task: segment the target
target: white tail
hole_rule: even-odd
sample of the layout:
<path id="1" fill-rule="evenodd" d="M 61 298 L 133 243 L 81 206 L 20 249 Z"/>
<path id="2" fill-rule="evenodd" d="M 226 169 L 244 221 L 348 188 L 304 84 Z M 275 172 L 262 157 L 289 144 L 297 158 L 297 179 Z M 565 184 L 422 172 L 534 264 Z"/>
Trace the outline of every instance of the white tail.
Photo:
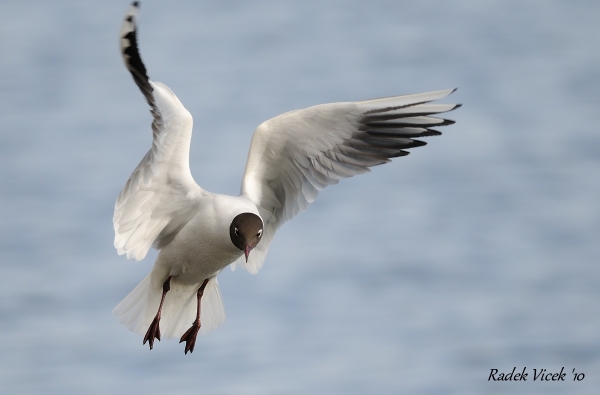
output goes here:
<path id="1" fill-rule="evenodd" d="M 143 336 L 147 330 L 157 312 L 162 292 L 162 281 L 151 278 L 153 273 L 149 273 L 114 309 L 113 313 L 118 319 L 120 323 L 126 326 L 130 330 Z M 161 315 L 160 326 L 162 337 L 167 338 L 180 337 L 191 326 L 196 316 L 196 295 L 200 284 L 194 285 L 183 285 L 172 280 L 170 290 L 166 296 Z M 225 315 L 218 284 L 216 277 L 212 277 L 208 282 L 201 300 L 201 327 L 199 333 L 204 334 L 216 328 L 225 321 Z"/>

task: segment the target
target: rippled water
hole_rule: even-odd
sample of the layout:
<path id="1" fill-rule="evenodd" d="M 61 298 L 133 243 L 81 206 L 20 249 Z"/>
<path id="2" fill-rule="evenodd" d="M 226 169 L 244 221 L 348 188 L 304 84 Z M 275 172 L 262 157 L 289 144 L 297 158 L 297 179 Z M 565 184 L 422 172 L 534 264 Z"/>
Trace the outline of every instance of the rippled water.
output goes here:
<path id="1" fill-rule="evenodd" d="M 194 354 L 185 356 L 175 340 L 163 340 L 150 352 L 139 337 L 118 324 L 109 312 L 150 269 L 155 253 L 136 265 L 117 255 L 113 247 L 112 212 L 115 197 L 151 142 L 147 106 L 119 59 L 117 35 L 127 2 L 9 1 L 0 2 L 0 336 L 0 392 L 10 394 L 190 393 L 299 394 L 479 394 L 483 393 L 588 394 L 600 386 L 600 352 L 600 112 L 600 6 L 597 2 L 467 1 L 272 2 L 142 2 L 140 47 L 151 77 L 171 86 L 196 119 L 191 158 L 192 174 L 206 190 L 237 194 L 252 130 L 263 121 L 282 112 L 315 104 L 459 87 L 447 102 L 462 102 L 465 106 L 450 116 L 458 122 L 411 155 L 325 190 L 310 209 L 282 228 L 259 275 L 226 271 L 219 276 L 228 319 L 223 327 L 199 339 Z M 490 368 L 510 372 L 513 367 L 568 372 L 565 382 L 488 383 Z M 585 374 L 583 381 L 573 382 L 572 369 Z"/>

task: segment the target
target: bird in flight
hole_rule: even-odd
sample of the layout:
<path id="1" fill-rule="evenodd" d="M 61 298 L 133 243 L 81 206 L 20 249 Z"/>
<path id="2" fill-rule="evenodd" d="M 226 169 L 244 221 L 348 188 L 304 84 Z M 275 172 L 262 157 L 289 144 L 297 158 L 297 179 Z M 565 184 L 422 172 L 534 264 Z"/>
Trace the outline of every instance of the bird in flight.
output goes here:
<path id="1" fill-rule="evenodd" d="M 139 53 L 137 41 L 137 21 L 139 4 L 136 0 L 129 8 L 120 32 L 121 52 L 126 66 L 150 107 L 152 118 L 152 146 L 128 179 L 115 204 L 114 216 L 115 246 L 119 254 L 138 260 L 144 259 L 151 246 L 159 250 L 153 269 L 112 311 L 128 329 L 144 336 L 143 344 L 149 343 L 150 350 L 161 335 L 178 338 L 185 343 L 185 354 L 194 350 L 197 334 L 206 332 L 223 323 L 225 317 L 216 275 L 230 264 L 240 265 L 254 275 L 261 268 L 276 231 L 285 222 L 307 208 L 316 198 L 320 190 L 345 178 L 368 172 L 370 167 L 390 162 L 390 158 L 408 155 L 407 149 L 426 145 L 417 138 L 442 134 L 431 128 L 453 124 L 451 120 L 430 116 L 456 109 L 459 105 L 430 103 L 449 95 L 454 89 L 362 101 L 324 104 L 285 113 L 264 122 L 254 131 L 239 196 L 220 195 L 204 190 L 194 180 L 189 169 L 189 155 L 193 121 L 190 114 L 172 91 L 164 84 L 150 80 Z"/>

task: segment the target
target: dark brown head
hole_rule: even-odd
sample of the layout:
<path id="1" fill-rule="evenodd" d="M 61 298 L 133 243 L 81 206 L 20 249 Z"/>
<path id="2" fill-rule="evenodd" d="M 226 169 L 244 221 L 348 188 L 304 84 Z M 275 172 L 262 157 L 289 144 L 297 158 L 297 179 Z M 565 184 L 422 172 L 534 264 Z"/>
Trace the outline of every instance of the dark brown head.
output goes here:
<path id="1" fill-rule="evenodd" d="M 263 232 L 263 224 L 260 217 L 252 213 L 243 213 L 236 216 L 233 220 L 230 226 L 230 236 L 231 240 L 235 246 L 244 252 L 247 262 L 250 251 L 260 242 Z"/>

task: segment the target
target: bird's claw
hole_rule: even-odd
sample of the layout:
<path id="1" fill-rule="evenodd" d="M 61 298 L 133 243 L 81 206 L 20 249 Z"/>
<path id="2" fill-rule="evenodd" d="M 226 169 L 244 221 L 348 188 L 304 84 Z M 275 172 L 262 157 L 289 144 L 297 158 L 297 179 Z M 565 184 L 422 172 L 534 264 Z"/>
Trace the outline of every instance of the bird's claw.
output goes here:
<path id="1" fill-rule="evenodd" d="M 184 341 L 186 342 L 185 351 L 185 355 L 189 351 L 190 353 L 193 352 L 196 340 L 197 335 L 200 328 L 200 324 L 197 320 L 182 336 L 180 340 L 180 343 Z"/>
<path id="2" fill-rule="evenodd" d="M 160 317 L 158 314 L 153 320 L 148 329 L 144 338 L 143 343 L 144 344 L 146 344 L 146 342 L 150 342 L 149 343 L 150 350 L 154 349 L 153 348 L 154 339 L 161 340 L 160 325 L 159 327 Z"/>

